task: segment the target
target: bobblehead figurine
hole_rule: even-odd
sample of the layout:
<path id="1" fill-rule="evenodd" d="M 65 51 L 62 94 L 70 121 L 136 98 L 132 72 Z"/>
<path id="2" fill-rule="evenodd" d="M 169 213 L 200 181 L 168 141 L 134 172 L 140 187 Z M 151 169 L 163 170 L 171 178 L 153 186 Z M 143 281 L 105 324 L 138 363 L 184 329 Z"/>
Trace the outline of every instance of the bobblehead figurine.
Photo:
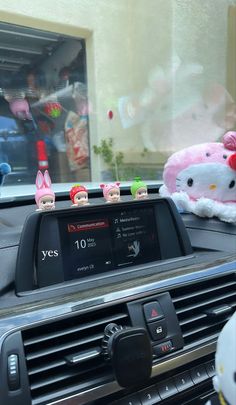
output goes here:
<path id="1" fill-rule="evenodd" d="M 70 198 L 73 204 L 72 203 L 72 207 L 78 207 L 86 205 L 89 205 L 88 198 L 88 191 L 86 187 L 78 184 L 72 187 L 70 191 Z"/>
<path id="2" fill-rule="evenodd" d="M 36 181 L 36 187 L 37 189 L 35 195 L 35 200 L 38 207 L 35 211 L 46 211 L 50 210 L 55 209 L 55 193 L 52 191 L 51 186 L 51 180 L 48 171 L 46 170 L 44 174 L 44 176 L 40 170 L 39 170 L 37 174 Z"/>
<path id="3" fill-rule="evenodd" d="M 100 184 L 100 187 L 103 191 L 103 195 L 106 201 L 106 203 L 116 203 L 121 201 L 120 196 L 120 190 L 119 185 L 120 187 L 120 182 L 116 182 L 114 183 L 104 184 Z"/>
<path id="4" fill-rule="evenodd" d="M 140 200 L 147 199 L 148 197 L 148 193 L 146 184 L 142 181 L 140 177 L 136 177 L 133 182 L 130 189 L 132 195 L 135 200 Z"/>

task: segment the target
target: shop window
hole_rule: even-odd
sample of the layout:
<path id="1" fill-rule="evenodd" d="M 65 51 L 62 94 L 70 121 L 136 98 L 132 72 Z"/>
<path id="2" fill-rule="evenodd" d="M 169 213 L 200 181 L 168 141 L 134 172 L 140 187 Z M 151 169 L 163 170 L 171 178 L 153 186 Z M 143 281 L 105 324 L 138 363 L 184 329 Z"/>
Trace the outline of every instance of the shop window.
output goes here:
<path id="1" fill-rule="evenodd" d="M 13 184 L 19 183 L 26 184 L 34 183 L 36 174 L 38 169 L 49 169 L 52 182 L 90 181 L 88 109 L 85 42 L 83 39 L 73 38 L 57 34 L 5 24 L 0 24 L 1 35 L 0 54 L 0 161 L 8 162 L 12 168 L 12 173 L 8 181 Z"/>

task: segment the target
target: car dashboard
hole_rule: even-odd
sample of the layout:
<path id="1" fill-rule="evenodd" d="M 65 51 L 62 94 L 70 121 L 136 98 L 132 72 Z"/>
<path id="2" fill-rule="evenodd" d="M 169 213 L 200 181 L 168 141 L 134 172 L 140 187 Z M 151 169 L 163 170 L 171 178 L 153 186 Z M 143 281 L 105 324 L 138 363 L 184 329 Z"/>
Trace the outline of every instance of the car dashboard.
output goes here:
<path id="1" fill-rule="evenodd" d="M 49 213 L 35 212 L 33 201 L 16 204 L 5 204 L 0 213 L 0 256 L 1 270 L 0 293 L 0 403 L 17 405 L 23 404 L 98 405 L 115 404 L 119 405 L 184 404 L 204 404 L 213 392 L 214 358 L 217 338 L 220 331 L 235 310 L 236 302 L 236 226 L 221 222 L 216 219 L 202 219 L 188 213 L 178 213 L 171 200 L 160 198 L 153 189 L 150 200 L 143 202 L 132 202 L 126 190 L 122 190 L 122 203 L 104 204 L 98 191 L 94 193 L 89 207 L 71 208 L 63 196 L 57 201 L 57 209 Z M 140 244 L 145 247 L 140 254 Z"/>

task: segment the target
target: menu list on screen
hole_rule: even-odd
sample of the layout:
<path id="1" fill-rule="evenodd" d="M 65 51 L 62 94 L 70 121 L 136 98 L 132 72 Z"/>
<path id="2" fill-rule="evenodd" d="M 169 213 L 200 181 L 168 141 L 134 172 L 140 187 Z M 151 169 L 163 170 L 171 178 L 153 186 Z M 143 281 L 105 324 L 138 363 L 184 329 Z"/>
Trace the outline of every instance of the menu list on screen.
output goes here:
<path id="1" fill-rule="evenodd" d="M 119 269 L 129 266 L 136 265 L 160 259 L 160 253 L 157 234 L 155 217 L 153 208 L 148 207 L 107 212 L 107 215 L 101 215 L 97 214 L 85 215 L 77 221 L 66 218 L 61 219 L 59 224 L 63 257 L 64 279 L 68 280 Z"/>

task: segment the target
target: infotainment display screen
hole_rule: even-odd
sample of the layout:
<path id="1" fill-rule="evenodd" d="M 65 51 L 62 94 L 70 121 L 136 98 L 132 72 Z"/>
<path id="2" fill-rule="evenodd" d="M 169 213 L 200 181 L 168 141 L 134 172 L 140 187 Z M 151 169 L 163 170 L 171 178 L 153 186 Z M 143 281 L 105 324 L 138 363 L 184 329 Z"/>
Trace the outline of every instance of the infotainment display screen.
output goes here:
<path id="1" fill-rule="evenodd" d="M 95 214 L 85 215 L 76 220 L 76 217 L 62 218 L 59 219 L 59 230 L 61 242 L 64 274 L 64 279 L 67 280 L 84 277 L 133 265 L 140 264 L 160 259 L 160 252 L 157 235 L 156 222 L 153 207 L 140 208 L 133 209 L 119 209 L 109 212 L 104 210 L 102 214 Z"/>
<path id="2" fill-rule="evenodd" d="M 61 284 L 79 286 L 83 288 L 109 283 L 110 281 L 131 279 L 138 274 L 152 274 L 166 269 L 165 262 L 170 259 L 179 259 L 192 254 L 192 249 L 186 229 L 174 204 L 171 200 L 162 198 L 149 199 L 141 201 L 126 201 L 114 204 L 94 204 L 78 208 L 60 209 L 33 213 L 28 217 L 23 230 L 18 252 L 16 274 L 16 287 L 17 293 Z"/>

